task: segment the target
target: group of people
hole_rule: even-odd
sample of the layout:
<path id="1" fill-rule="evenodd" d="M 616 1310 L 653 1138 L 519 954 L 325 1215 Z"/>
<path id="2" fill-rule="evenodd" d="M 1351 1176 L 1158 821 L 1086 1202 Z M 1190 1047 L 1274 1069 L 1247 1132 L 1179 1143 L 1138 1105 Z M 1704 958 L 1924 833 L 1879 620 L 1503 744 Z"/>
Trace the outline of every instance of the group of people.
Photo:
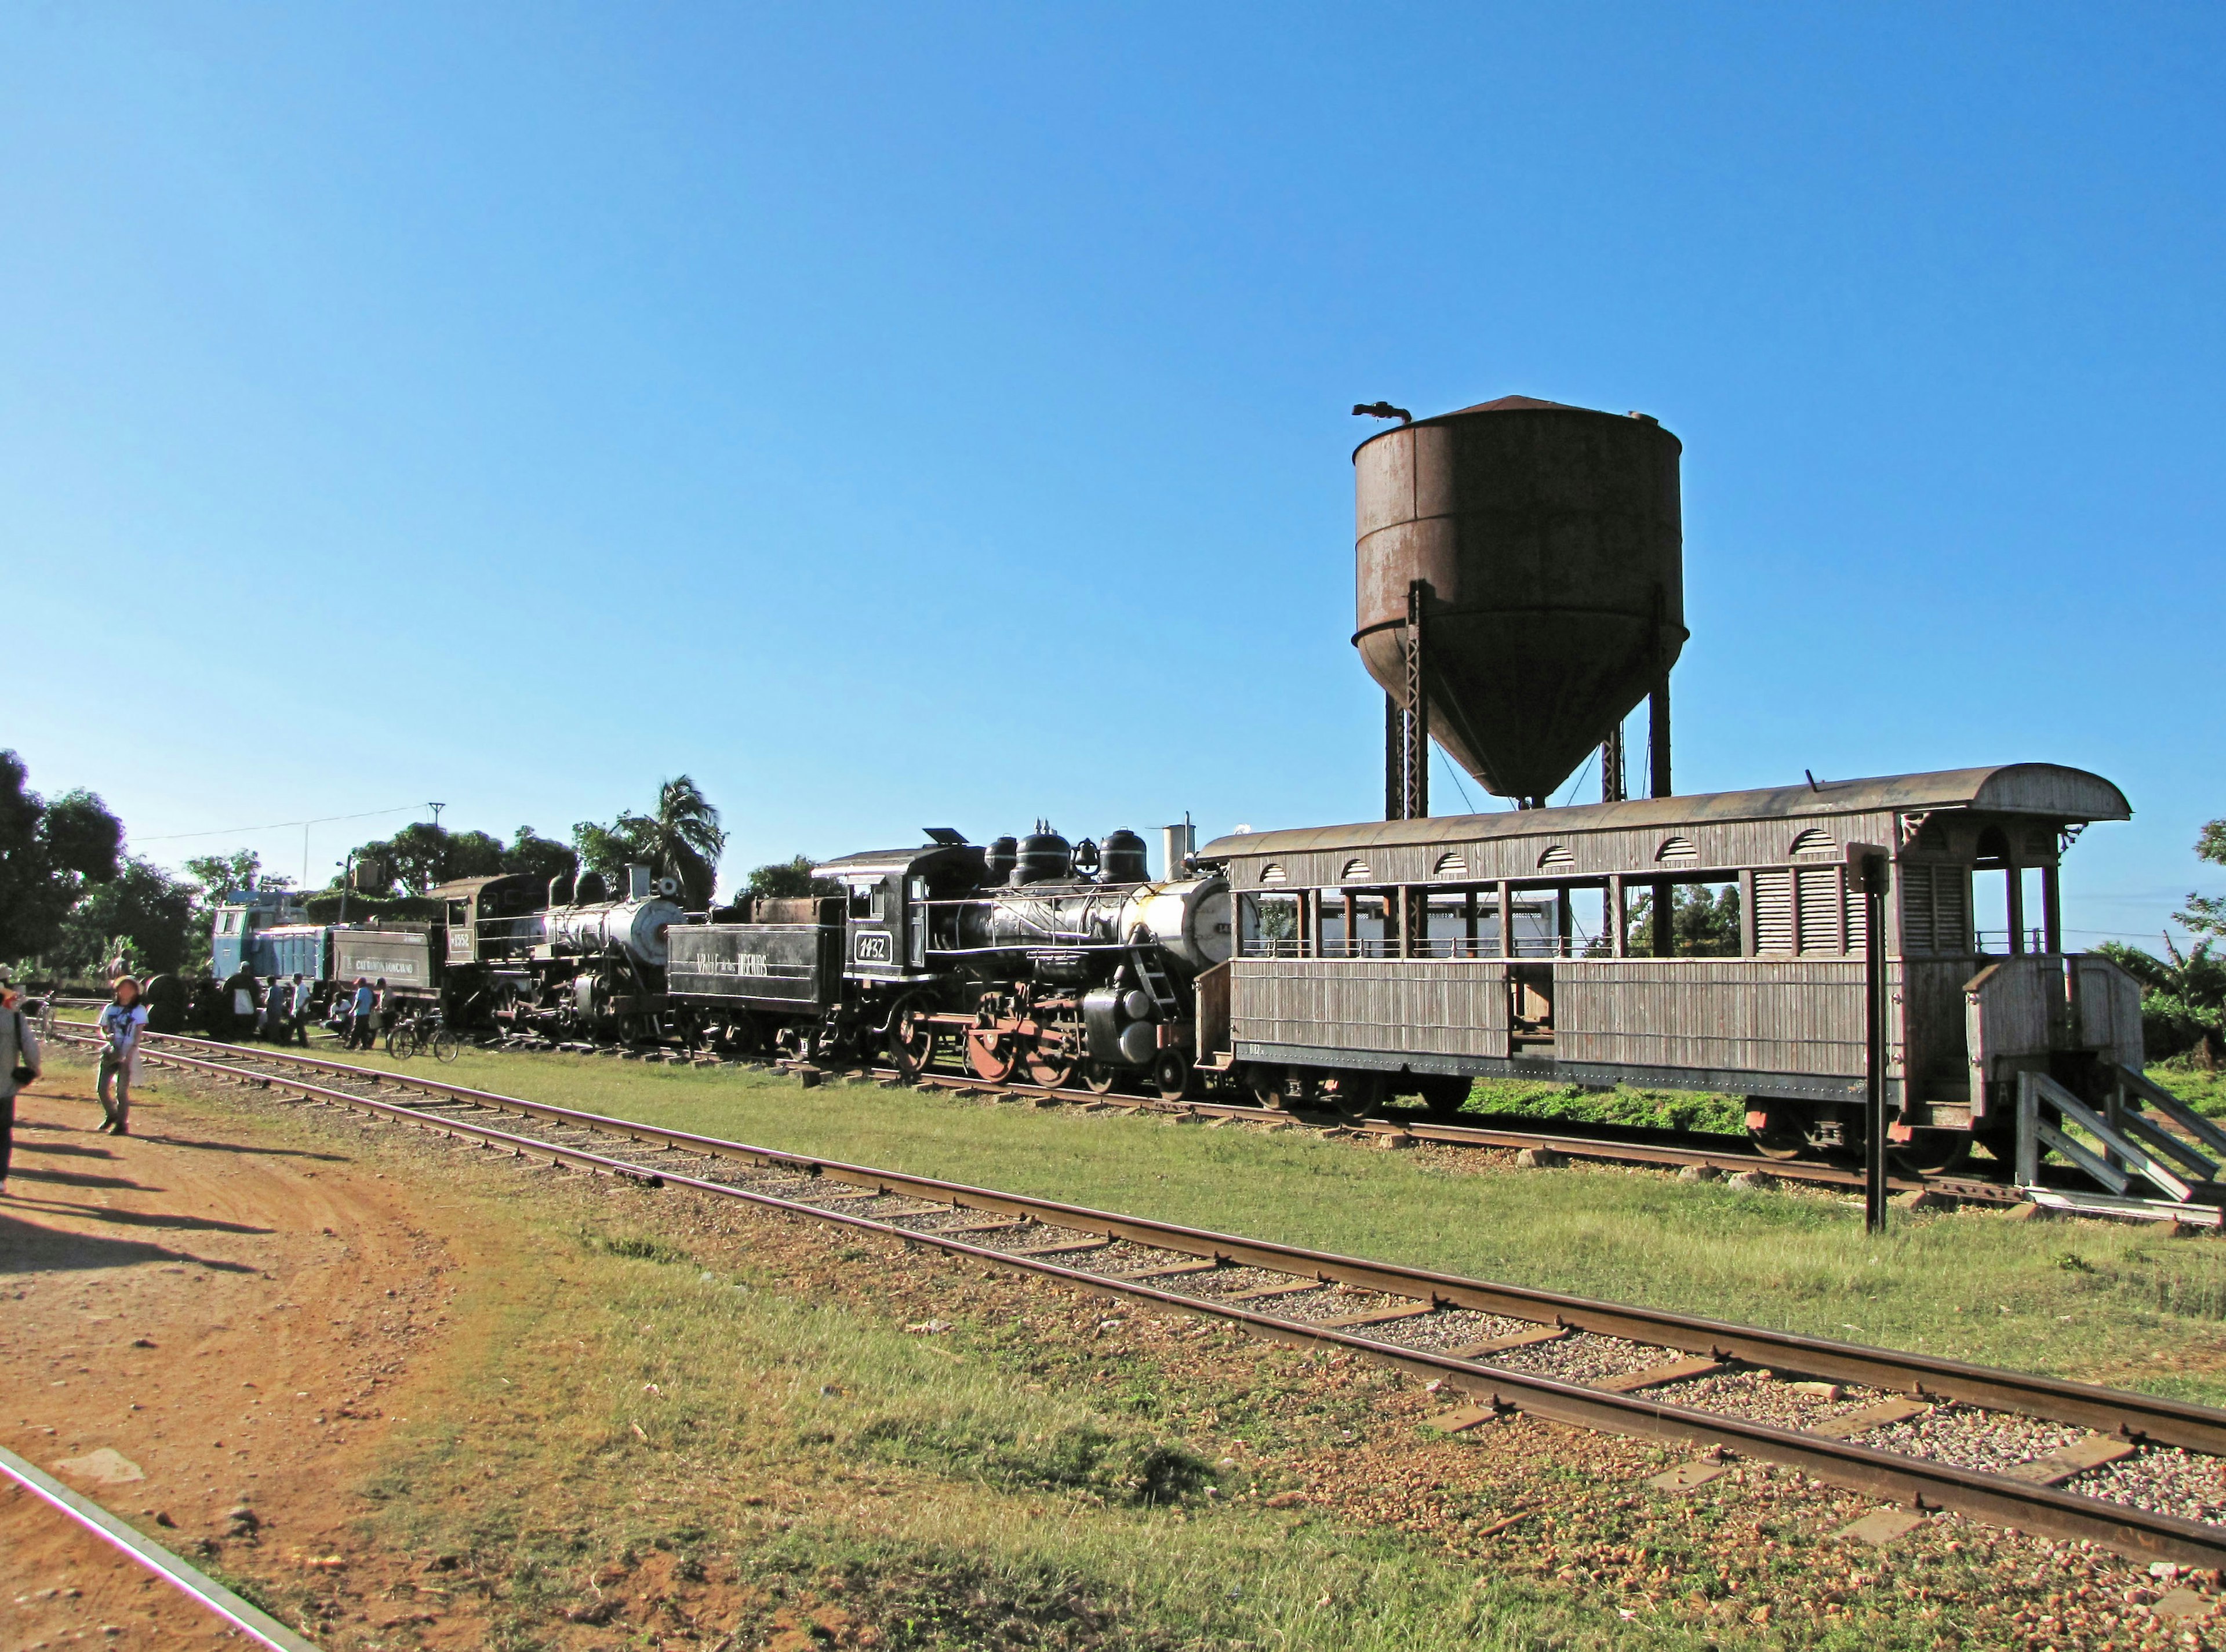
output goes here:
<path id="1" fill-rule="evenodd" d="M 294 1043 L 307 1046 L 308 1027 L 318 1020 L 315 983 L 302 975 L 258 977 L 245 964 L 216 986 L 212 1001 L 204 1008 L 202 1020 L 214 1037 L 229 1040 L 259 1039 L 281 1044 Z M 370 1050 L 382 1032 L 392 1026 L 400 1009 L 385 980 L 359 977 L 350 985 L 337 988 L 328 1001 L 321 1024 L 340 1038 L 345 1048 Z"/>
<path id="2" fill-rule="evenodd" d="M 202 1020 L 213 1036 L 228 1041 L 256 1037 L 274 1043 L 308 1045 L 308 1027 L 315 1016 L 315 984 L 298 974 L 260 979 L 244 963 L 219 984 L 203 1009 Z"/>

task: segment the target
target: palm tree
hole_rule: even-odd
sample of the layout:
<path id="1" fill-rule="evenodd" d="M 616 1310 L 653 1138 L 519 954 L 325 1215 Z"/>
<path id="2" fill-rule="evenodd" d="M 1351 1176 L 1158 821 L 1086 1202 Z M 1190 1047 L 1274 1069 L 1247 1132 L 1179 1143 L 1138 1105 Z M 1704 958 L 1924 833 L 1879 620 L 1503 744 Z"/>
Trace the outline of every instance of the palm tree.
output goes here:
<path id="1" fill-rule="evenodd" d="M 680 881 L 687 905 L 695 909 L 708 906 L 714 893 L 716 864 L 728 839 L 720 824 L 720 815 L 690 776 L 683 775 L 663 782 L 652 816 L 623 815 L 617 823 L 620 831 L 631 839 L 658 874 L 674 876 Z"/>

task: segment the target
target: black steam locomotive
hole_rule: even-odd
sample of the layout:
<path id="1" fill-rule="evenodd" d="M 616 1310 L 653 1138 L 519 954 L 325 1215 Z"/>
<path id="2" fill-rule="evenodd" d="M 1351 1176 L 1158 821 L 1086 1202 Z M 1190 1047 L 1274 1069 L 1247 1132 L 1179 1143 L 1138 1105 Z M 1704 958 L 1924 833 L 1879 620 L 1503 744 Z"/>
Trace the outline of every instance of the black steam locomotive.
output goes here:
<path id="1" fill-rule="evenodd" d="M 1233 915 L 1226 878 L 1187 865 L 1187 839 L 1170 836 L 1171 876 L 1150 880 L 1145 840 L 1127 829 L 1075 845 L 1041 823 L 1026 837 L 975 846 L 948 829 L 931 829 L 927 846 L 849 855 L 815 869 L 843 888 L 841 895 L 754 901 L 737 922 L 672 926 L 665 936 L 668 1016 L 677 1035 L 741 1056 L 772 1044 L 793 1055 L 836 1058 L 884 1057 L 909 1075 L 944 1058 L 989 1081 L 1014 1077 L 1054 1087 L 1078 1081 L 1103 1094 L 1129 1077 L 1178 1096 L 1192 1088 L 1199 1050 L 1213 1043 L 1212 995 L 1198 984 L 1232 956 Z"/>

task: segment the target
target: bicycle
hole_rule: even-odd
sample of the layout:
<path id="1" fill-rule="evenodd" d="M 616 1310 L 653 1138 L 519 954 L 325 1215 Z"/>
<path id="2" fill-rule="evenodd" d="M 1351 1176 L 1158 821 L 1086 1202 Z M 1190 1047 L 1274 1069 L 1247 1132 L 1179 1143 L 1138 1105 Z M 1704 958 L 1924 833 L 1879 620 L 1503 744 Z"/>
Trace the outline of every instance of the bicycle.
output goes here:
<path id="1" fill-rule="evenodd" d="M 448 1026 L 436 1011 L 424 1010 L 398 1021 L 386 1035 L 385 1048 L 390 1056 L 404 1060 L 422 1054 L 429 1054 L 438 1062 L 453 1063 L 461 1052 L 462 1041 L 460 1032 Z"/>

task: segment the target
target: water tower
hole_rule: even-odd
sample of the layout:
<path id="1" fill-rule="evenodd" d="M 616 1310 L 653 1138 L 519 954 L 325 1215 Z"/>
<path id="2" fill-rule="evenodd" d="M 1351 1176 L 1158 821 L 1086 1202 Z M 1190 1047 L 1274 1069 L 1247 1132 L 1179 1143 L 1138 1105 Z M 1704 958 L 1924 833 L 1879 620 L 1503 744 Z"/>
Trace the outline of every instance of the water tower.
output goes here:
<path id="1" fill-rule="evenodd" d="M 1387 697 L 1387 818 L 1428 815 L 1427 756 L 1432 737 L 1489 791 L 1538 807 L 1596 747 L 1603 753 L 1603 797 L 1623 796 L 1620 723 L 1642 699 L 1652 699 L 1650 764 L 1653 794 L 1670 795 L 1668 676 L 1683 645 L 1679 440 L 1644 414 L 1617 415 L 1515 396 L 1385 429 L 1356 448 L 1358 628 L 1352 641 Z"/>

